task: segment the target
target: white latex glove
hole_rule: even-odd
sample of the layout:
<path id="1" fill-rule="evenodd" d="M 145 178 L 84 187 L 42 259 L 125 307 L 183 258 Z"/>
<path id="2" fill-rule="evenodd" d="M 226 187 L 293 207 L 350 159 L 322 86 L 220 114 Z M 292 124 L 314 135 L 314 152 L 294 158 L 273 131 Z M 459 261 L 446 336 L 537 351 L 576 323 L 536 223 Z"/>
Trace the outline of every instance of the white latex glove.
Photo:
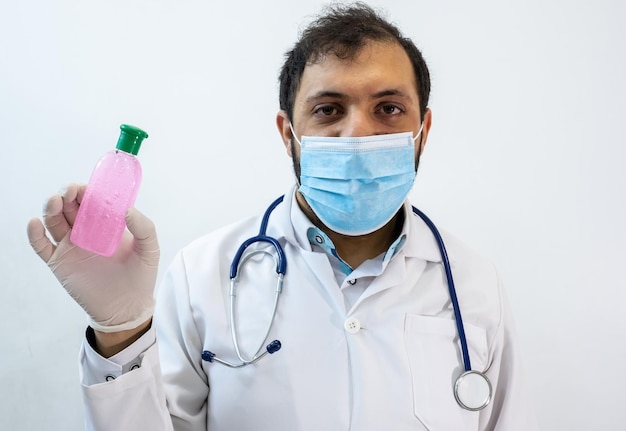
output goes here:
<path id="1" fill-rule="evenodd" d="M 152 316 L 154 308 L 153 294 L 156 281 L 160 251 L 154 225 L 150 220 L 134 208 L 130 209 L 126 216 L 127 230 L 124 234 L 118 249 L 112 257 L 105 257 L 91 253 L 72 244 L 70 240 L 70 233 L 86 186 L 71 184 L 62 195 L 51 196 L 45 207 L 43 217 L 45 228 L 40 219 L 34 218 L 29 222 L 27 231 L 30 243 L 34 250 L 49 267 L 66 290 L 87 313 L 91 319 L 91 325 L 94 330 L 105 332 L 114 332 L 136 328 Z M 52 238 L 52 242 L 46 234 L 46 228 Z"/>

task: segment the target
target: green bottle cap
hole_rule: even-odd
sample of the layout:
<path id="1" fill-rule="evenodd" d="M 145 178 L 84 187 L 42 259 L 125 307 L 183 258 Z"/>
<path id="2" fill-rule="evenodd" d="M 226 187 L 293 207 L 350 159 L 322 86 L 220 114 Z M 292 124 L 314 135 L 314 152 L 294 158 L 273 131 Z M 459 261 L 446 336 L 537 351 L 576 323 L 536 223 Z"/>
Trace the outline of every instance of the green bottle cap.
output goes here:
<path id="1" fill-rule="evenodd" d="M 120 125 L 120 130 L 121 130 L 116 149 L 135 155 L 137 155 L 142 142 L 144 139 L 148 138 L 148 134 L 144 131 L 136 127 L 125 124 Z"/>

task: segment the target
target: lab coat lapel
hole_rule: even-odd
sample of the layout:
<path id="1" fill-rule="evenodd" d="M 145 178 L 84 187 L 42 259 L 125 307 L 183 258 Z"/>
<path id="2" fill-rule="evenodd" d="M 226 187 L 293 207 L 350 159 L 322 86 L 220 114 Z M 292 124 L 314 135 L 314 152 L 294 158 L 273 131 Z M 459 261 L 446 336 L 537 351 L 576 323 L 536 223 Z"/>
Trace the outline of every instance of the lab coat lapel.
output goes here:
<path id="1" fill-rule="evenodd" d="M 287 255 L 287 276 L 292 280 L 306 280 L 314 276 L 320 283 L 309 283 L 313 286 L 321 287 L 323 290 L 322 294 L 327 302 L 337 311 L 345 310 L 344 299 L 336 280 L 327 255 L 323 253 L 316 253 L 310 250 L 310 246 L 307 242 L 303 244 L 294 231 L 292 219 L 292 205 L 297 205 L 294 196 L 295 190 L 293 186 L 285 195 L 283 203 L 277 206 L 271 216 L 268 228 L 268 235 L 275 237 L 283 244 L 288 243 L 300 249 L 299 253 L 303 256 L 302 264 L 298 265 L 289 260 L 294 256 Z"/>
<path id="2" fill-rule="evenodd" d="M 404 248 L 407 257 L 414 257 L 429 262 L 441 262 L 442 260 L 436 239 L 430 229 L 418 215 L 414 213 L 410 204 L 406 203 L 405 206 L 408 222 L 406 225 L 407 231 L 407 241 Z"/>
<path id="3" fill-rule="evenodd" d="M 437 243 L 433 234 L 420 217 L 414 213 L 409 202 L 405 202 L 404 208 L 405 214 L 405 223 L 402 234 L 406 235 L 407 240 L 401 250 L 389 262 L 382 275 L 376 278 L 355 304 L 355 306 L 365 299 L 402 283 L 407 276 L 413 277 L 415 284 L 422 274 L 428 262 L 441 262 L 441 257 Z"/>

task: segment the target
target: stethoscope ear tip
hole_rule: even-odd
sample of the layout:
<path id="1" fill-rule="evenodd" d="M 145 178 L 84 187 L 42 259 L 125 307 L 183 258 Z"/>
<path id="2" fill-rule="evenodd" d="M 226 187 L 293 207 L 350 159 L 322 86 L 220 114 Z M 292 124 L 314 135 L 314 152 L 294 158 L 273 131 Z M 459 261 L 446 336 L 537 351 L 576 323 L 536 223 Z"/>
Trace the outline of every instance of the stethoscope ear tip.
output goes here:
<path id="1" fill-rule="evenodd" d="M 281 349 L 282 346 L 280 341 L 278 340 L 273 340 L 273 341 L 269 343 L 266 347 L 267 352 L 271 354 L 275 353 L 276 352 Z"/>
<path id="2" fill-rule="evenodd" d="M 204 350 L 206 351 L 203 351 L 201 356 L 203 361 L 212 362 L 213 362 L 215 355 L 213 352 L 208 351 Z"/>

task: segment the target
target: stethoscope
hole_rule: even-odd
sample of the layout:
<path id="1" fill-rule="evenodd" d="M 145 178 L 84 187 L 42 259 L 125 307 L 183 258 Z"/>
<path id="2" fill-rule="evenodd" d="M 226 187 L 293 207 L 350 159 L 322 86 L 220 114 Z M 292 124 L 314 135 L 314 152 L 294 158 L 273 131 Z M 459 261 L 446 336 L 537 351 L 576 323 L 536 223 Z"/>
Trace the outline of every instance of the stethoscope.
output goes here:
<path id="1" fill-rule="evenodd" d="M 230 269 L 230 317 L 231 335 L 235 351 L 240 362 L 233 363 L 217 357 L 214 353 L 206 350 L 202 352 L 202 360 L 210 362 L 217 362 L 232 368 L 238 368 L 255 363 L 268 354 L 272 354 L 280 350 L 281 344 L 279 340 L 274 340 L 265 345 L 275 319 L 280 295 L 283 288 L 283 281 L 286 270 L 286 257 L 283 249 L 276 239 L 266 234 L 269 217 L 278 204 L 283 201 L 284 196 L 280 196 L 268 207 L 262 218 L 259 234 L 246 240 L 241 244 L 234 257 Z M 236 314 L 236 303 L 238 275 L 240 269 L 249 258 L 259 254 L 267 254 L 274 259 L 276 266 L 277 279 L 272 314 L 267 326 L 265 335 L 256 352 L 252 357 L 247 358 L 242 355 L 239 345 Z M 464 371 L 455 381 L 453 392 L 456 400 L 460 407 L 472 411 L 479 411 L 486 407 L 491 401 L 493 390 L 490 381 L 483 372 L 472 370 L 468 347 L 461 312 L 455 288 L 450 264 L 442 237 L 434 224 L 423 212 L 414 207 L 412 211 L 423 220 L 434 235 L 439 248 L 445 272 L 461 348 Z M 275 254 L 262 248 L 245 253 L 249 246 L 260 242 L 267 242 L 273 247 Z"/>

